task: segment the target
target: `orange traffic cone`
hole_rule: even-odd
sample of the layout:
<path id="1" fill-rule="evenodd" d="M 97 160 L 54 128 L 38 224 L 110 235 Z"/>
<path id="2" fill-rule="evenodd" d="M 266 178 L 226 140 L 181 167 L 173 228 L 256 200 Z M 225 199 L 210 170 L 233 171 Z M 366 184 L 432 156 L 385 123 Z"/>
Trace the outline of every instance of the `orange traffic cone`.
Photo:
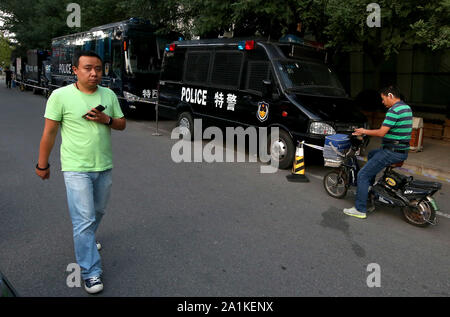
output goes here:
<path id="1" fill-rule="evenodd" d="M 287 175 L 286 178 L 291 182 L 309 182 L 309 180 L 306 176 L 305 174 L 304 157 L 304 151 L 303 146 L 304 145 L 299 142 L 299 144 L 296 149 L 295 158 L 293 166 L 291 173 L 291 175 Z"/>

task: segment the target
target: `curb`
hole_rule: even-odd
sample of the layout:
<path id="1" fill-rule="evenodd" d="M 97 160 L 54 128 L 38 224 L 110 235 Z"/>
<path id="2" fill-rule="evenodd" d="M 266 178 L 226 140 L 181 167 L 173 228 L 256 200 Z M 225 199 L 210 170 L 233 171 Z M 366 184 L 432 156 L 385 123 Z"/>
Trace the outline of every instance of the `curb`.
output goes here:
<path id="1" fill-rule="evenodd" d="M 410 173 L 435 179 L 441 181 L 445 182 L 450 183 L 450 173 L 437 169 L 429 168 L 423 166 L 419 166 L 410 164 L 404 164 L 404 166 L 399 168 L 401 170 Z"/>

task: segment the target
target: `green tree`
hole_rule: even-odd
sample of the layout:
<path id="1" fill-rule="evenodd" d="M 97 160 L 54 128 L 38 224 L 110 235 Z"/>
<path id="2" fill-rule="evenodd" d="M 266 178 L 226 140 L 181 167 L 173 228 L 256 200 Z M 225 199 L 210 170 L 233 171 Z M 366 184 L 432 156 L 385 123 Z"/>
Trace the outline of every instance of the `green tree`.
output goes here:
<path id="1" fill-rule="evenodd" d="M 209 1 L 199 0 L 186 0 L 180 1 L 180 6 L 186 20 L 192 21 L 192 33 L 204 37 L 215 37 L 228 31 L 233 31 L 235 37 L 240 37 L 257 35 L 273 39 L 277 39 L 284 33 L 295 30 L 299 17 L 297 11 L 298 0 L 232 0 L 228 1 L 214 0 Z"/>
<path id="2" fill-rule="evenodd" d="M 194 15 L 190 4 L 191 0 L 167 0 L 163 1 L 157 0 L 132 0 L 134 1 L 119 0 L 117 2 L 117 6 L 123 12 L 127 12 L 129 17 L 138 17 L 147 19 L 157 26 L 159 33 L 165 33 L 173 31 L 185 34 L 189 37 L 193 34 L 192 18 Z"/>
<path id="3" fill-rule="evenodd" d="M 374 80 L 376 86 L 380 86 L 380 79 L 381 67 L 384 61 L 398 54 L 401 47 L 414 45 L 428 47 L 433 50 L 449 47 L 449 39 L 448 26 L 444 17 L 449 17 L 449 0 L 440 1 L 447 3 L 447 7 L 440 7 L 437 1 L 421 7 L 423 0 L 378 0 L 377 2 L 381 8 L 381 27 L 368 27 L 367 22 L 367 5 L 373 1 L 348 0 L 344 3 L 338 0 L 323 1 L 326 19 L 323 29 L 327 46 L 338 52 L 348 52 L 354 50 L 360 50 L 371 59 L 375 69 Z"/>
<path id="4" fill-rule="evenodd" d="M 421 18 L 410 26 L 417 34 L 419 41 L 424 43 L 433 50 L 449 48 L 450 46 L 450 26 L 448 22 L 450 15 L 450 0 L 442 0 L 440 1 L 436 1 L 428 2 L 424 5 L 420 5 L 416 8 L 426 17 L 425 19 Z"/>
<path id="5" fill-rule="evenodd" d="M 376 0 L 381 8 L 381 27 L 369 27 L 366 22 L 369 13 L 366 6 L 374 0 L 179 0 L 77 0 L 81 7 L 81 28 L 69 28 L 66 24 L 67 15 L 66 6 L 74 0 L 32 0 L 22 1 L 0 0 L 0 11 L 11 14 L 4 18 L 6 22 L 4 28 L 15 34 L 20 49 L 50 47 L 52 37 L 83 31 L 95 26 L 118 21 L 134 16 L 148 19 L 158 26 L 159 32 L 180 31 L 188 37 L 198 35 L 205 38 L 217 36 L 227 31 L 233 31 L 235 37 L 259 35 L 275 41 L 285 34 L 311 35 L 324 44 L 333 52 L 339 53 L 360 50 L 370 58 L 375 68 L 375 84 L 379 84 L 381 66 L 384 61 L 397 54 L 403 45 L 425 46 L 433 50 L 450 48 L 450 28 L 447 21 L 450 14 L 450 0 L 432 0 L 425 3 L 421 0 Z"/>
<path id="6" fill-rule="evenodd" d="M 11 62 L 11 55 L 12 49 L 11 44 L 8 39 L 6 39 L 0 32 L 0 66 L 5 67 L 5 66 L 9 66 Z"/>
<path id="7" fill-rule="evenodd" d="M 358 50 L 367 55 L 374 65 L 375 71 L 375 85 L 380 86 L 381 67 L 384 61 L 398 54 L 401 47 L 414 45 L 419 46 L 425 46 L 433 50 L 450 47 L 450 28 L 448 24 L 448 18 L 450 14 L 450 0 L 430 1 L 424 5 L 422 0 L 377 0 L 376 2 L 380 7 L 381 27 L 370 27 L 367 23 L 367 19 L 371 12 L 367 11 L 368 5 L 374 0 L 246 0 L 212 1 L 191 0 L 183 2 L 188 9 L 186 13 L 191 15 L 195 32 L 200 36 L 220 34 L 229 29 L 234 29 L 234 36 L 241 36 L 260 35 L 275 40 L 288 33 L 308 34 L 314 36 L 317 41 L 325 43 L 327 48 L 338 54 Z"/>
<path id="8" fill-rule="evenodd" d="M 38 48 L 51 48 L 51 39 L 55 37 L 87 30 L 95 26 L 119 21 L 130 17 L 124 6 L 125 1 L 105 0 L 40 0 L 14 1 L 0 0 L 0 11 L 7 13 L 9 15 L 3 17 L 5 23 L 3 29 L 15 34 L 15 39 L 18 43 L 18 48 L 19 52 L 24 53 L 27 49 Z M 79 3 L 81 10 L 81 26 L 71 28 L 67 26 L 67 18 L 71 12 L 66 11 L 67 5 L 73 2 Z"/>

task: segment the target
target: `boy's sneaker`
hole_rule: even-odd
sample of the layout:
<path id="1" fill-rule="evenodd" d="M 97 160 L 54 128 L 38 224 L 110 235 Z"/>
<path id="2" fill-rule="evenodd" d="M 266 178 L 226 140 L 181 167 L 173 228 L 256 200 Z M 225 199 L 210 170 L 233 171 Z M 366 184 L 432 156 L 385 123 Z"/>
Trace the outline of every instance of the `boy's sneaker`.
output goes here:
<path id="1" fill-rule="evenodd" d="M 93 294 L 101 292 L 103 289 L 103 284 L 100 278 L 101 277 L 93 277 L 85 280 L 85 289 L 89 294 Z"/>
<path id="2" fill-rule="evenodd" d="M 351 207 L 353 208 L 347 208 L 342 211 L 347 215 L 355 217 L 362 219 L 365 219 L 367 217 L 366 213 L 361 212 L 356 209 L 356 207 Z"/>
<path id="3" fill-rule="evenodd" d="M 96 246 L 98 251 L 100 251 L 102 248 L 102 244 L 101 246 L 100 242 L 96 241 Z"/>

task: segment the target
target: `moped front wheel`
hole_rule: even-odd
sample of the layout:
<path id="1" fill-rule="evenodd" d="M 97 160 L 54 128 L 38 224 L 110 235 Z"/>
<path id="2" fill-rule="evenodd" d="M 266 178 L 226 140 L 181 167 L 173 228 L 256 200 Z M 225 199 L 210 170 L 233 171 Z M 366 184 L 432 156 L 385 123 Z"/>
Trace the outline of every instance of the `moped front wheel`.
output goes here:
<path id="1" fill-rule="evenodd" d="M 326 191 L 329 195 L 335 198 L 340 199 L 346 196 L 348 188 L 348 183 L 345 171 L 341 169 L 339 170 L 334 170 L 327 173 L 324 177 L 323 183 Z"/>

